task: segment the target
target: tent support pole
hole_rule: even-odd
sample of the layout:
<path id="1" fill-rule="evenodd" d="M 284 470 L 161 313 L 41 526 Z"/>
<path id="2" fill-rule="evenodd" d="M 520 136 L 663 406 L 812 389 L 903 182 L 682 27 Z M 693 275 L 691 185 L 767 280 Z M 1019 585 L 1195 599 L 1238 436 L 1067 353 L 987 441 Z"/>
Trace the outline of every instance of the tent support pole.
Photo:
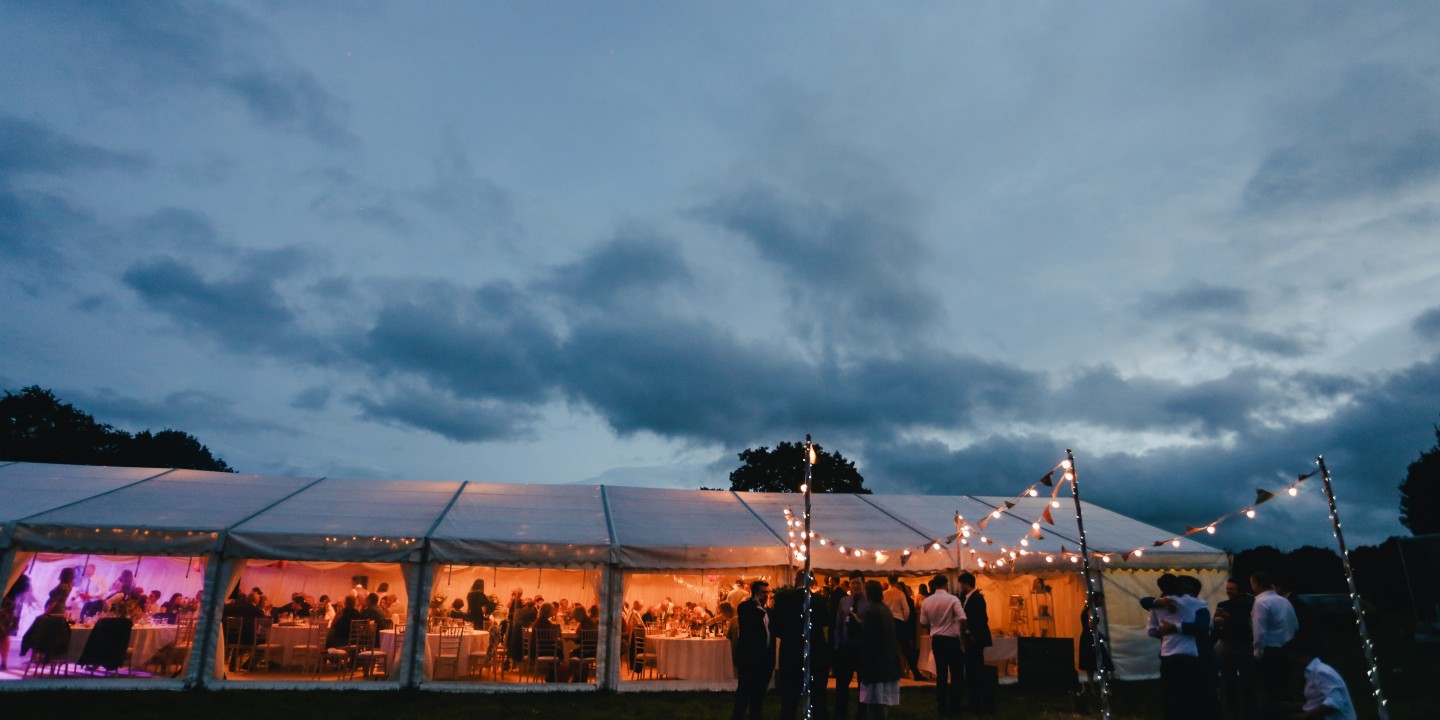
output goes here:
<path id="1" fill-rule="evenodd" d="M 1388 720 L 1387 702 L 1382 688 L 1378 664 L 1366 622 L 1363 604 L 1359 595 L 1342 530 L 1336 502 L 1332 488 L 1331 476 L 1322 456 L 1318 456 L 1317 462 L 1321 471 L 1324 491 L 1327 499 L 1335 537 L 1339 550 L 1365 658 L 1369 666 L 1367 674 L 1373 689 L 1373 695 L 1377 703 L 1377 714 L 1380 720 Z"/>
<path id="2" fill-rule="evenodd" d="M 1095 626 L 1093 630 L 1097 673 L 1099 681 L 1102 720 L 1111 720 L 1109 678 L 1105 660 L 1108 654 L 1108 624 L 1099 603 L 1103 597 L 1103 582 L 1099 573 L 1092 572 L 1091 557 L 1083 522 L 1083 514 L 1079 488 L 1078 475 L 1071 450 L 1067 448 L 1065 466 L 1070 483 L 1075 507 L 1078 533 L 1081 550 L 1088 609 L 1087 621 Z"/>

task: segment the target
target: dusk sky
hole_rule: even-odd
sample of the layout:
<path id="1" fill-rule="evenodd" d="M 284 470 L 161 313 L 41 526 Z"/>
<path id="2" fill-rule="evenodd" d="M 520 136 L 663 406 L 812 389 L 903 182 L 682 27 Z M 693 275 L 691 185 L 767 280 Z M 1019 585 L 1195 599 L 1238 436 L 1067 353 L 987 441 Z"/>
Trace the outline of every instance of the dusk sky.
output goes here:
<path id="1" fill-rule="evenodd" d="M 1258 486 L 1278 491 L 1326 455 L 1352 546 L 1399 534 L 1397 486 L 1440 420 L 1440 4 L 1432 2 L 833 3 L 555 2 L 1 2 L 0 29 L 0 389 L 38 385 L 124 430 L 177 428 L 195 435 L 240 472 L 339 477 L 726 488 L 739 450 L 805 436 L 855 461 L 874 492 L 1014 495 L 1075 450 L 1085 498 L 1176 533 L 1248 504 Z M 1281 498 L 1205 540 L 1220 547 L 1334 545 L 1318 481 Z"/>

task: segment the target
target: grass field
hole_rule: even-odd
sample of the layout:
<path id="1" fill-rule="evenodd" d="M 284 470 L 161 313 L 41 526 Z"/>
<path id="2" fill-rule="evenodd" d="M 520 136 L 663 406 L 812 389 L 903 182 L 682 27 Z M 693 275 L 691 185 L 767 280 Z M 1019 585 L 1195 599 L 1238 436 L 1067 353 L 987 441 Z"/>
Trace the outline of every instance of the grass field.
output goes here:
<path id="1" fill-rule="evenodd" d="M 730 715 L 731 697 L 728 693 L 690 692 L 508 694 L 504 693 L 340 690 L 286 691 L 242 690 L 177 691 L 100 689 L 104 681 L 97 681 L 95 690 L 43 690 L 0 693 L 4 717 L 31 717 L 39 713 L 58 713 L 66 717 L 92 717 L 107 720 L 282 720 L 356 716 L 368 720 L 439 720 L 465 717 L 506 718 L 543 718 L 561 720 L 712 718 L 722 720 Z M 1437 716 L 1424 692 L 1440 673 L 1440 647 L 1415 643 L 1405 624 L 1380 621 L 1377 636 L 1392 720 L 1426 720 Z M 1098 713 L 1077 714 L 1068 694 L 1036 692 L 1014 684 L 998 688 L 996 720 L 1075 720 L 1098 717 Z M 1347 678 L 1361 720 L 1377 718 L 1364 673 L 1365 665 L 1353 630 L 1330 633 L 1326 644 L 1334 651 L 1332 661 Z M 1115 720 L 1146 720 L 1162 717 L 1158 681 L 1114 683 L 1112 706 Z M 891 711 L 890 718 L 935 718 L 934 686 L 906 686 L 902 691 L 902 706 Z M 765 717 L 778 718 L 779 698 L 773 691 L 766 701 Z"/>

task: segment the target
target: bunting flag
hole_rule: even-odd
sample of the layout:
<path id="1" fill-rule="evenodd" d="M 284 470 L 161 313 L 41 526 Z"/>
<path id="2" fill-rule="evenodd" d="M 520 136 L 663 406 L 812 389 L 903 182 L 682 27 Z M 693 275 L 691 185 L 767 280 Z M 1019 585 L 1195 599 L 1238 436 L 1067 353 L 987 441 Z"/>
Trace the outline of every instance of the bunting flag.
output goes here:
<path id="1" fill-rule="evenodd" d="M 1274 498 L 1279 494 L 1257 487 L 1253 505 L 1227 513 L 1202 526 L 1186 525 L 1184 533 L 1167 539 L 1153 541 L 1150 546 L 1161 547 L 1169 543 L 1178 548 L 1182 537 L 1203 532 L 1212 535 L 1216 534 L 1218 526 L 1227 521 L 1240 516 L 1252 519 L 1257 516 L 1256 507 Z M 1297 476 L 1296 480 L 1285 488 L 1284 493 L 1292 497 L 1297 496 L 1300 485 L 1306 480 L 1322 472 L 1318 470 Z M 1127 560 L 1132 556 L 1141 556 L 1144 545 L 1120 555 Z"/>
<path id="2" fill-rule="evenodd" d="M 1003 504 L 1006 511 L 1007 511 L 1015 507 L 1016 503 L 1013 501 L 1007 501 Z"/>
<path id="3" fill-rule="evenodd" d="M 1053 481 L 1054 469 L 1053 469 L 1042 477 L 1039 482 L 1047 487 L 1053 487 Z"/>
<path id="4" fill-rule="evenodd" d="M 978 529 L 983 531 L 988 523 L 991 516 L 988 514 L 983 518 L 981 519 L 977 525 Z"/>
<path id="5" fill-rule="evenodd" d="M 1044 537 L 1040 530 L 1032 527 L 1032 528 L 1029 534 L 1036 539 L 1043 539 Z"/>
<path id="6" fill-rule="evenodd" d="M 1049 505 L 1047 505 L 1042 514 L 1042 519 L 1047 523 L 1051 525 L 1055 524 L 1051 513 L 1051 509 Z"/>

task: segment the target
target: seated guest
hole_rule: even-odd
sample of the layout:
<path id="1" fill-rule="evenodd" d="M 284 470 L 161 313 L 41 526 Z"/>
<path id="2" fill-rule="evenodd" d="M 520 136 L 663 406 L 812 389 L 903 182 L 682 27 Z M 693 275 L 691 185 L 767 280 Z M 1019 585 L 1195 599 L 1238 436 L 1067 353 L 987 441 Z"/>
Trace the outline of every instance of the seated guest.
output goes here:
<path id="1" fill-rule="evenodd" d="M 308 602 L 306 602 L 303 595 L 299 593 L 295 593 L 291 597 L 290 601 L 284 605 L 272 609 L 270 614 L 274 618 L 278 619 L 281 615 L 288 614 L 300 618 L 307 617 L 312 609 Z"/>
<path id="2" fill-rule="evenodd" d="M 350 627 L 353 621 L 362 619 L 358 610 L 356 600 L 353 595 L 346 595 L 344 602 L 344 607 L 336 616 L 327 635 L 326 642 L 326 648 L 344 647 L 349 644 Z"/>
<path id="3" fill-rule="evenodd" d="M 529 650 L 529 656 L 533 658 L 546 657 L 559 657 L 558 649 L 560 628 L 554 621 L 556 605 L 548 603 L 542 603 L 539 607 L 537 618 L 531 627 L 532 631 Z M 541 631 L 554 630 L 556 635 L 553 639 L 542 643 L 540 639 Z"/>
<path id="4" fill-rule="evenodd" d="M 366 597 L 366 605 L 359 613 L 361 619 L 375 621 L 377 631 L 390 628 L 392 624 L 390 620 L 379 608 L 379 594 L 371 592 Z"/>
<path id="5" fill-rule="evenodd" d="M 577 625 L 577 639 L 581 633 L 598 631 L 598 623 L 580 604 L 572 605 L 571 618 Z M 586 648 L 581 646 L 571 651 L 570 656 L 574 658 L 595 658 L 595 647 Z"/>
<path id="6" fill-rule="evenodd" d="M 452 619 L 468 620 L 469 616 L 465 609 L 465 599 L 457 598 L 452 602 L 450 611 L 447 616 Z"/>
<path id="7" fill-rule="evenodd" d="M 174 593 L 169 600 L 161 604 L 163 611 L 172 614 L 178 614 L 186 609 L 187 605 L 181 593 Z"/>

